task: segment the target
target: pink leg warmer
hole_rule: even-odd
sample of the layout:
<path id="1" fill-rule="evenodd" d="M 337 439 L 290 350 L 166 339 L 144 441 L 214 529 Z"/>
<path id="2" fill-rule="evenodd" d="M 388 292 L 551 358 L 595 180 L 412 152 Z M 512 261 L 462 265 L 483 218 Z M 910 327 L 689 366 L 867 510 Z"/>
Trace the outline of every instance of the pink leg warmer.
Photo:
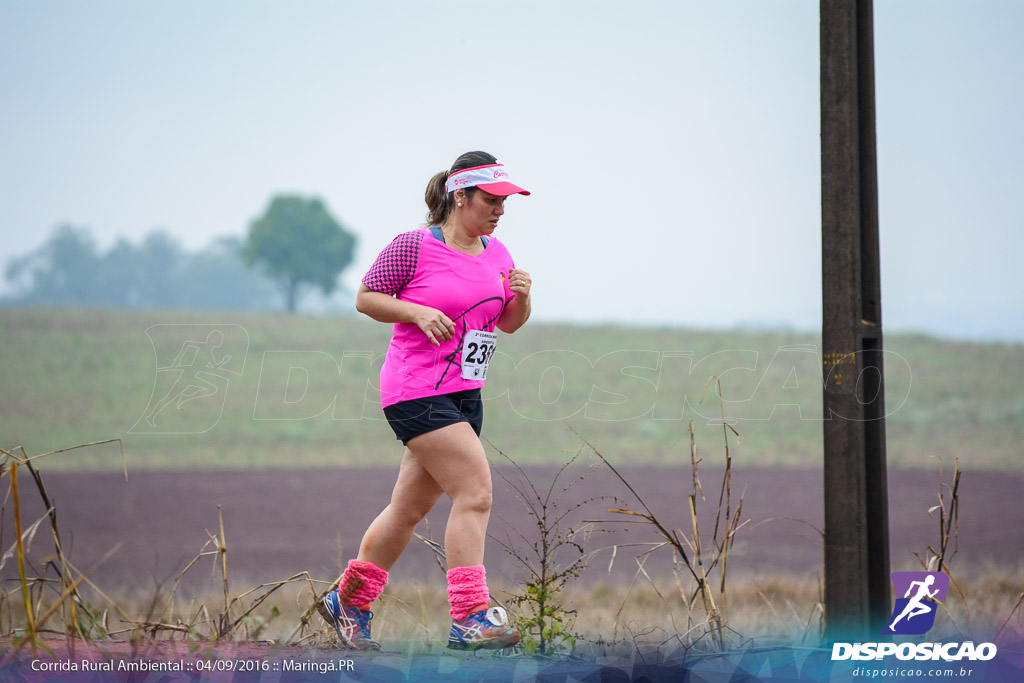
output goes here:
<path id="1" fill-rule="evenodd" d="M 341 602 L 351 606 L 361 606 L 372 602 L 378 598 L 388 580 L 388 572 L 369 562 L 350 560 L 341 580 L 338 590 Z"/>
<path id="2" fill-rule="evenodd" d="M 489 594 L 486 584 L 485 570 L 483 565 L 468 567 L 459 567 L 451 569 L 447 572 L 449 601 L 451 606 L 450 613 L 453 620 L 460 621 L 470 614 L 473 608 L 489 602 Z"/>

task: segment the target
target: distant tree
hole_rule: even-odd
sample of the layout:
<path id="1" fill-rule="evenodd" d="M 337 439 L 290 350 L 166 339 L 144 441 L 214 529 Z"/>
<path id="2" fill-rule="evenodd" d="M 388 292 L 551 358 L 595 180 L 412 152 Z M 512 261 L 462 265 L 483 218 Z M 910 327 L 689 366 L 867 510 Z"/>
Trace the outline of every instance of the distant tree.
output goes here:
<path id="1" fill-rule="evenodd" d="M 136 268 L 139 275 L 137 286 L 141 289 L 140 299 L 150 306 L 160 308 L 179 308 L 184 303 L 181 290 L 181 274 L 190 258 L 178 240 L 163 230 L 155 230 L 148 233 L 143 239 L 137 250 Z"/>
<path id="2" fill-rule="evenodd" d="M 191 307 L 224 310 L 263 310 L 279 306 L 279 299 L 271 282 L 246 266 L 241 257 L 242 239 L 236 236 L 226 236 L 215 239 L 205 250 L 192 254 L 181 273 L 180 291 L 183 303 Z"/>
<path id="3" fill-rule="evenodd" d="M 97 291 L 101 293 L 102 302 L 109 305 L 138 308 L 143 307 L 172 308 L 188 306 L 181 293 L 181 275 L 190 258 L 178 240 L 164 230 L 155 230 L 148 233 L 137 247 L 122 237 L 101 257 L 97 274 Z"/>
<path id="4" fill-rule="evenodd" d="M 278 195 L 272 199 L 265 213 L 251 224 L 247 240 L 242 248 L 242 257 L 249 266 L 257 266 L 281 288 L 289 312 L 294 313 L 302 289 L 312 286 L 319 288 L 327 297 L 335 291 L 339 275 L 353 261 L 356 238 L 332 217 L 320 199 Z"/>
<path id="5" fill-rule="evenodd" d="M 46 303 L 62 305 L 83 305 L 99 303 L 103 296 L 97 289 L 96 276 L 100 261 L 95 242 L 87 229 L 65 224 L 57 227 L 50 239 L 36 250 L 24 256 L 9 260 L 5 270 L 5 277 L 17 293 L 17 298 L 28 304 Z"/>
<path id="6" fill-rule="evenodd" d="M 237 237 L 220 237 L 204 250 L 188 253 L 170 233 L 158 230 L 146 234 L 138 244 L 120 237 L 104 254 L 99 252 L 89 230 L 62 224 L 43 245 L 27 255 L 13 258 L 6 264 L 5 275 L 12 291 L 0 304 L 33 305 L 97 305 L 134 308 L 172 308 L 230 310 L 263 310 L 279 305 L 272 283 L 246 267 L 240 256 L 241 240 Z"/>
<path id="7" fill-rule="evenodd" d="M 141 274 L 137 262 L 137 247 L 122 236 L 101 258 L 96 275 L 98 282 L 97 288 L 102 302 L 107 305 L 123 307 L 138 307 L 144 305 L 139 279 Z"/>

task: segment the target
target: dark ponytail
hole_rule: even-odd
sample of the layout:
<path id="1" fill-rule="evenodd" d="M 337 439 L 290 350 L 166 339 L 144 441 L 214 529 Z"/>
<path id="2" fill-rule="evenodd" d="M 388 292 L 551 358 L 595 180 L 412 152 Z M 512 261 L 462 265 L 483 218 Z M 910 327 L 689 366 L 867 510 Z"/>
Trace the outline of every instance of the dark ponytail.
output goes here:
<path id="1" fill-rule="evenodd" d="M 455 205 L 453 193 L 445 191 L 445 185 L 450 174 L 458 171 L 497 163 L 497 158 L 488 153 L 480 151 L 473 151 L 461 155 L 451 166 L 450 170 L 440 172 L 434 175 L 428 183 L 425 194 L 425 201 L 428 208 L 427 225 L 443 225 L 452 213 Z M 475 187 L 466 188 L 467 197 L 471 197 L 477 191 Z"/>

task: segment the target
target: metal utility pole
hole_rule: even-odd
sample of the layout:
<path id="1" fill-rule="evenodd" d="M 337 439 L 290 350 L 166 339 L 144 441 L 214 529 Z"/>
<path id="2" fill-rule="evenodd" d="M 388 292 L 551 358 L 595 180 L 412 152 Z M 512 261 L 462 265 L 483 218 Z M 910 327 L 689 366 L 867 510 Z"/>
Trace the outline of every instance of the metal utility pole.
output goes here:
<path id="1" fill-rule="evenodd" d="M 820 0 L 820 71 L 821 93 L 823 347 L 824 373 L 825 602 L 828 638 L 833 641 L 868 636 L 877 637 L 890 613 L 890 571 L 879 262 L 872 0 Z"/>

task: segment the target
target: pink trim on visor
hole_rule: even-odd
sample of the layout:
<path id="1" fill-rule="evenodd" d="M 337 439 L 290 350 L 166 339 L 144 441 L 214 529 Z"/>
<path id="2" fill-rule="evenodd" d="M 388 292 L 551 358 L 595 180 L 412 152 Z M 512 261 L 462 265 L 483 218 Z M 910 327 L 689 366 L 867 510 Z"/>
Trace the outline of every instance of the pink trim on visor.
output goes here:
<path id="1" fill-rule="evenodd" d="M 505 168 L 502 164 L 492 164 L 458 171 L 450 174 L 446 182 L 446 192 L 451 192 L 459 188 L 478 187 L 484 191 L 497 196 L 508 196 L 514 194 L 530 195 L 530 192 L 510 182 L 509 175 Z"/>

